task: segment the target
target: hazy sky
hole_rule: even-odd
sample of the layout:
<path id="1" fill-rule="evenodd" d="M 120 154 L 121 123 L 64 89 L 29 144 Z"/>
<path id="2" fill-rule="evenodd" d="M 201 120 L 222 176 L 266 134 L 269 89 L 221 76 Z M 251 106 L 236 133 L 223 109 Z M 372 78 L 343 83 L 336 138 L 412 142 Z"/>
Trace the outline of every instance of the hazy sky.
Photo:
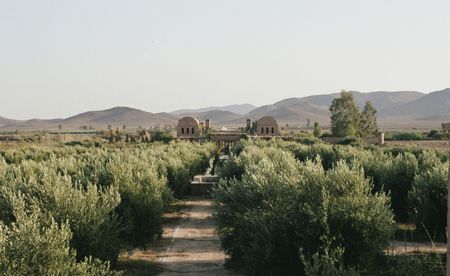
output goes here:
<path id="1" fill-rule="evenodd" d="M 389 90 L 414 90 L 429 92 L 450 87 L 450 0 L 314 0 L 302 1 L 190 0 L 130 1 L 0 0 L 0 116 L 20 119 L 66 117 L 86 110 L 96 110 L 118 106 L 130 106 L 152 112 L 171 111 L 176 109 L 240 103 L 269 104 L 284 98 L 336 92 L 342 89 L 365 91 Z"/>

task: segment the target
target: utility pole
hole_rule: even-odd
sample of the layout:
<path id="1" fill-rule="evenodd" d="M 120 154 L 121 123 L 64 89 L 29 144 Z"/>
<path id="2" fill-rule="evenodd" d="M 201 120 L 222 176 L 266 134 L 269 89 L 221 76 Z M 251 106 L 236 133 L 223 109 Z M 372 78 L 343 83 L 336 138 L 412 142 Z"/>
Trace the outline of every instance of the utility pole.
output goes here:
<path id="1" fill-rule="evenodd" d="M 446 230 L 447 234 L 447 244 L 446 263 L 446 276 L 450 276 L 450 241 L 449 243 L 450 235 L 450 165 L 449 167 L 448 183 L 447 190 L 448 188 L 447 199 L 447 226 Z M 448 132 L 449 136 L 449 144 L 450 142 L 450 123 L 442 123 L 442 128 Z M 450 150 L 449 153 L 450 155 Z"/>

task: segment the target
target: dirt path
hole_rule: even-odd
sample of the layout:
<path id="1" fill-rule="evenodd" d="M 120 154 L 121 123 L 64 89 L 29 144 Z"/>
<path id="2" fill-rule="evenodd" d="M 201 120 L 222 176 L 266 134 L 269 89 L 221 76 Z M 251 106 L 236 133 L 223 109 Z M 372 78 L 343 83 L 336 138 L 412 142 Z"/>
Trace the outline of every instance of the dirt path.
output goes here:
<path id="1" fill-rule="evenodd" d="M 163 238 L 167 238 L 171 240 L 170 244 L 160 258 L 161 267 L 166 270 L 159 275 L 176 275 L 180 273 L 191 275 L 231 275 L 224 267 L 225 255 L 221 249 L 219 238 L 215 232 L 215 227 L 211 218 L 212 210 L 212 204 L 210 200 L 198 199 L 200 200 L 190 200 L 184 202 L 185 207 L 172 227 L 168 227 L 164 229 Z"/>
<path id="2" fill-rule="evenodd" d="M 134 260 L 147 260 L 157 264 L 158 270 L 163 271 L 158 274 L 161 275 L 237 275 L 224 269 L 225 255 L 220 246 L 220 241 L 215 229 L 211 216 L 212 212 L 212 201 L 205 199 L 189 199 L 182 202 L 180 211 L 166 215 L 167 223 L 165 224 L 162 238 L 158 245 L 144 250 L 135 250 L 128 253 L 128 258 Z"/>
<path id="3" fill-rule="evenodd" d="M 430 253 L 430 252 L 434 253 L 445 254 L 447 250 L 445 243 L 436 243 L 432 244 L 429 242 L 407 242 L 401 241 L 395 240 L 397 241 L 390 241 L 389 246 L 385 251 L 386 253 L 391 254 L 397 254 L 416 253 L 420 252 L 423 253 Z"/>

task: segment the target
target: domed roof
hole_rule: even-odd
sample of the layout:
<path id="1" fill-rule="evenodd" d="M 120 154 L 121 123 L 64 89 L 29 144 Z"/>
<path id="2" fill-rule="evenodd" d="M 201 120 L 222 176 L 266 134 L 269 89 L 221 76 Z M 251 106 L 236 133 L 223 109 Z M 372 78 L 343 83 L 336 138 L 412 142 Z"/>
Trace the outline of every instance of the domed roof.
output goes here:
<path id="1" fill-rule="evenodd" d="M 267 126 L 278 126 L 278 124 L 276 120 L 272 117 L 270 116 L 266 116 L 261 118 L 257 121 L 257 125 L 262 126 L 262 125 Z"/>
<path id="2" fill-rule="evenodd" d="M 178 121 L 178 125 L 181 126 L 190 127 L 197 126 L 197 128 L 200 124 L 200 121 L 198 119 L 191 117 L 183 117 Z"/>

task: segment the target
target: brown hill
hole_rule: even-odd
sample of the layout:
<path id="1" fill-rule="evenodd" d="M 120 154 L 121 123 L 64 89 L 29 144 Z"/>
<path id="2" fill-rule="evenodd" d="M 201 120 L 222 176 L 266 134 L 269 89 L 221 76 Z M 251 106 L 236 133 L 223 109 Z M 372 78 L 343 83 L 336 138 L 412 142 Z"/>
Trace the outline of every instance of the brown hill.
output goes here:
<path id="1" fill-rule="evenodd" d="M 323 125 L 329 125 L 330 113 L 328 109 L 333 99 L 340 96 L 338 92 L 332 94 L 310 96 L 301 98 L 290 98 L 283 100 L 271 105 L 266 105 L 258 108 L 245 115 L 244 118 L 256 119 L 263 116 L 272 116 L 278 120 L 282 125 L 287 124 L 301 126 L 305 125 L 308 118 L 312 122 L 317 121 Z M 397 107 L 415 100 L 422 98 L 425 94 L 418 92 L 411 91 L 391 92 L 376 92 L 364 93 L 352 91 L 357 105 L 362 109 L 366 101 L 371 101 L 381 114 L 384 109 Z M 229 124 L 236 124 L 238 120 L 234 120 Z"/>
<path id="2" fill-rule="evenodd" d="M 35 119 L 24 121 L 13 121 L 0 127 L 0 129 L 7 130 L 15 129 L 22 130 L 57 130 L 60 124 L 63 129 L 69 130 L 79 129 L 83 126 L 91 127 L 99 129 L 105 129 L 109 125 L 115 128 L 118 127 L 120 128 L 124 125 L 129 128 L 140 127 L 150 127 L 160 125 L 176 125 L 177 121 L 177 117 L 168 113 L 151 113 L 140 110 L 127 107 L 116 107 L 107 110 L 97 111 L 91 111 L 79 114 L 65 119 L 43 120 Z"/>
<path id="3" fill-rule="evenodd" d="M 329 121 L 330 114 L 327 108 L 322 107 L 311 104 L 302 100 L 296 99 L 291 100 L 279 102 L 273 105 L 269 105 L 263 106 L 254 110 L 245 116 L 243 117 L 254 120 L 258 119 L 264 116 L 271 116 L 277 119 L 281 125 L 287 124 L 294 125 L 305 125 L 308 118 L 312 121 L 317 121 L 323 123 L 325 123 Z M 242 122 L 246 120 L 241 119 Z"/>
<path id="4" fill-rule="evenodd" d="M 398 106 L 418 99 L 422 97 L 426 94 L 420 92 L 412 91 L 403 91 L 391 92 L 381 91 L 365 93 L 360 92 L 356 91 L 349 91 L 353 94 L 356 104 L 362 109 L 366 101 L 371 101 L 374 105 L 379 111 Z M 339 97 L 339 93 L 331 93 L 333 94 L 309 96 L 302 99 L 312 104 L 328 108 L 334 98 Z"/>
<path id="5" fill-rule="evenodd" d="M 95 128 L 105 128 L 109 125 L 116 127 L 121 127 L 125 125 L 128 127 L 149 127 L 159 125 L 174 125 L 177 121 L 177 117 L 168 113 L 151 113 L 140 110 L 127 107 L 116 107 L 106 110 L 85 112 L 66 119 L 61 122 L 64 126 L 74 127 L 84 125 L 91 126 Z"/>
<path id="6" fill-rule="evenodd" d="M 242 115 L 235 113 L 227 111 L 217 110 L 209 110 L 211 111 L 193 113 L 189 113 L 179 114 L 179 117 L 191 116 L 196 118 L 202 121 L 209 119 L 212 126 L 213 125 L 218 126 L 225 123 L 235 120 L 239 119 L 243 116 Z"/>
<path id="7" fill-rule="evenodd" d="M 8 118 L 0 117 L 0 128 L 8 125 L 12 125 L 16 124 L 21 121 L 9 119 Z"/>
<path id="8" fill-rule="evenodd" d="M 216 110 L 221 111 L 225 111 L 237 114 L 244 115 L 248 113 L 252 110 L 256 108 L 256 106 L 249 104 L 233 104 L 235 105 L 220 106 L 216 106 L 204 108 L 194 109 L 185 109 L 177 110 L 170 113 L 178 116 L 182 116 L 184 114 L 192 114 L 203 113 Z"/>
<path id="9" fill-rule="evenodd" d="M 443 90 L 430 93 L 420 98 L 405 104 L 384 110 L 381 112 L 381 116 L 393 118 L 397 117 L 408 118 L 416 120 L 434 120 L 439 119 L 443 117 L 448 117 L 450 114 L 450 88 L 448 88 Z"/>

